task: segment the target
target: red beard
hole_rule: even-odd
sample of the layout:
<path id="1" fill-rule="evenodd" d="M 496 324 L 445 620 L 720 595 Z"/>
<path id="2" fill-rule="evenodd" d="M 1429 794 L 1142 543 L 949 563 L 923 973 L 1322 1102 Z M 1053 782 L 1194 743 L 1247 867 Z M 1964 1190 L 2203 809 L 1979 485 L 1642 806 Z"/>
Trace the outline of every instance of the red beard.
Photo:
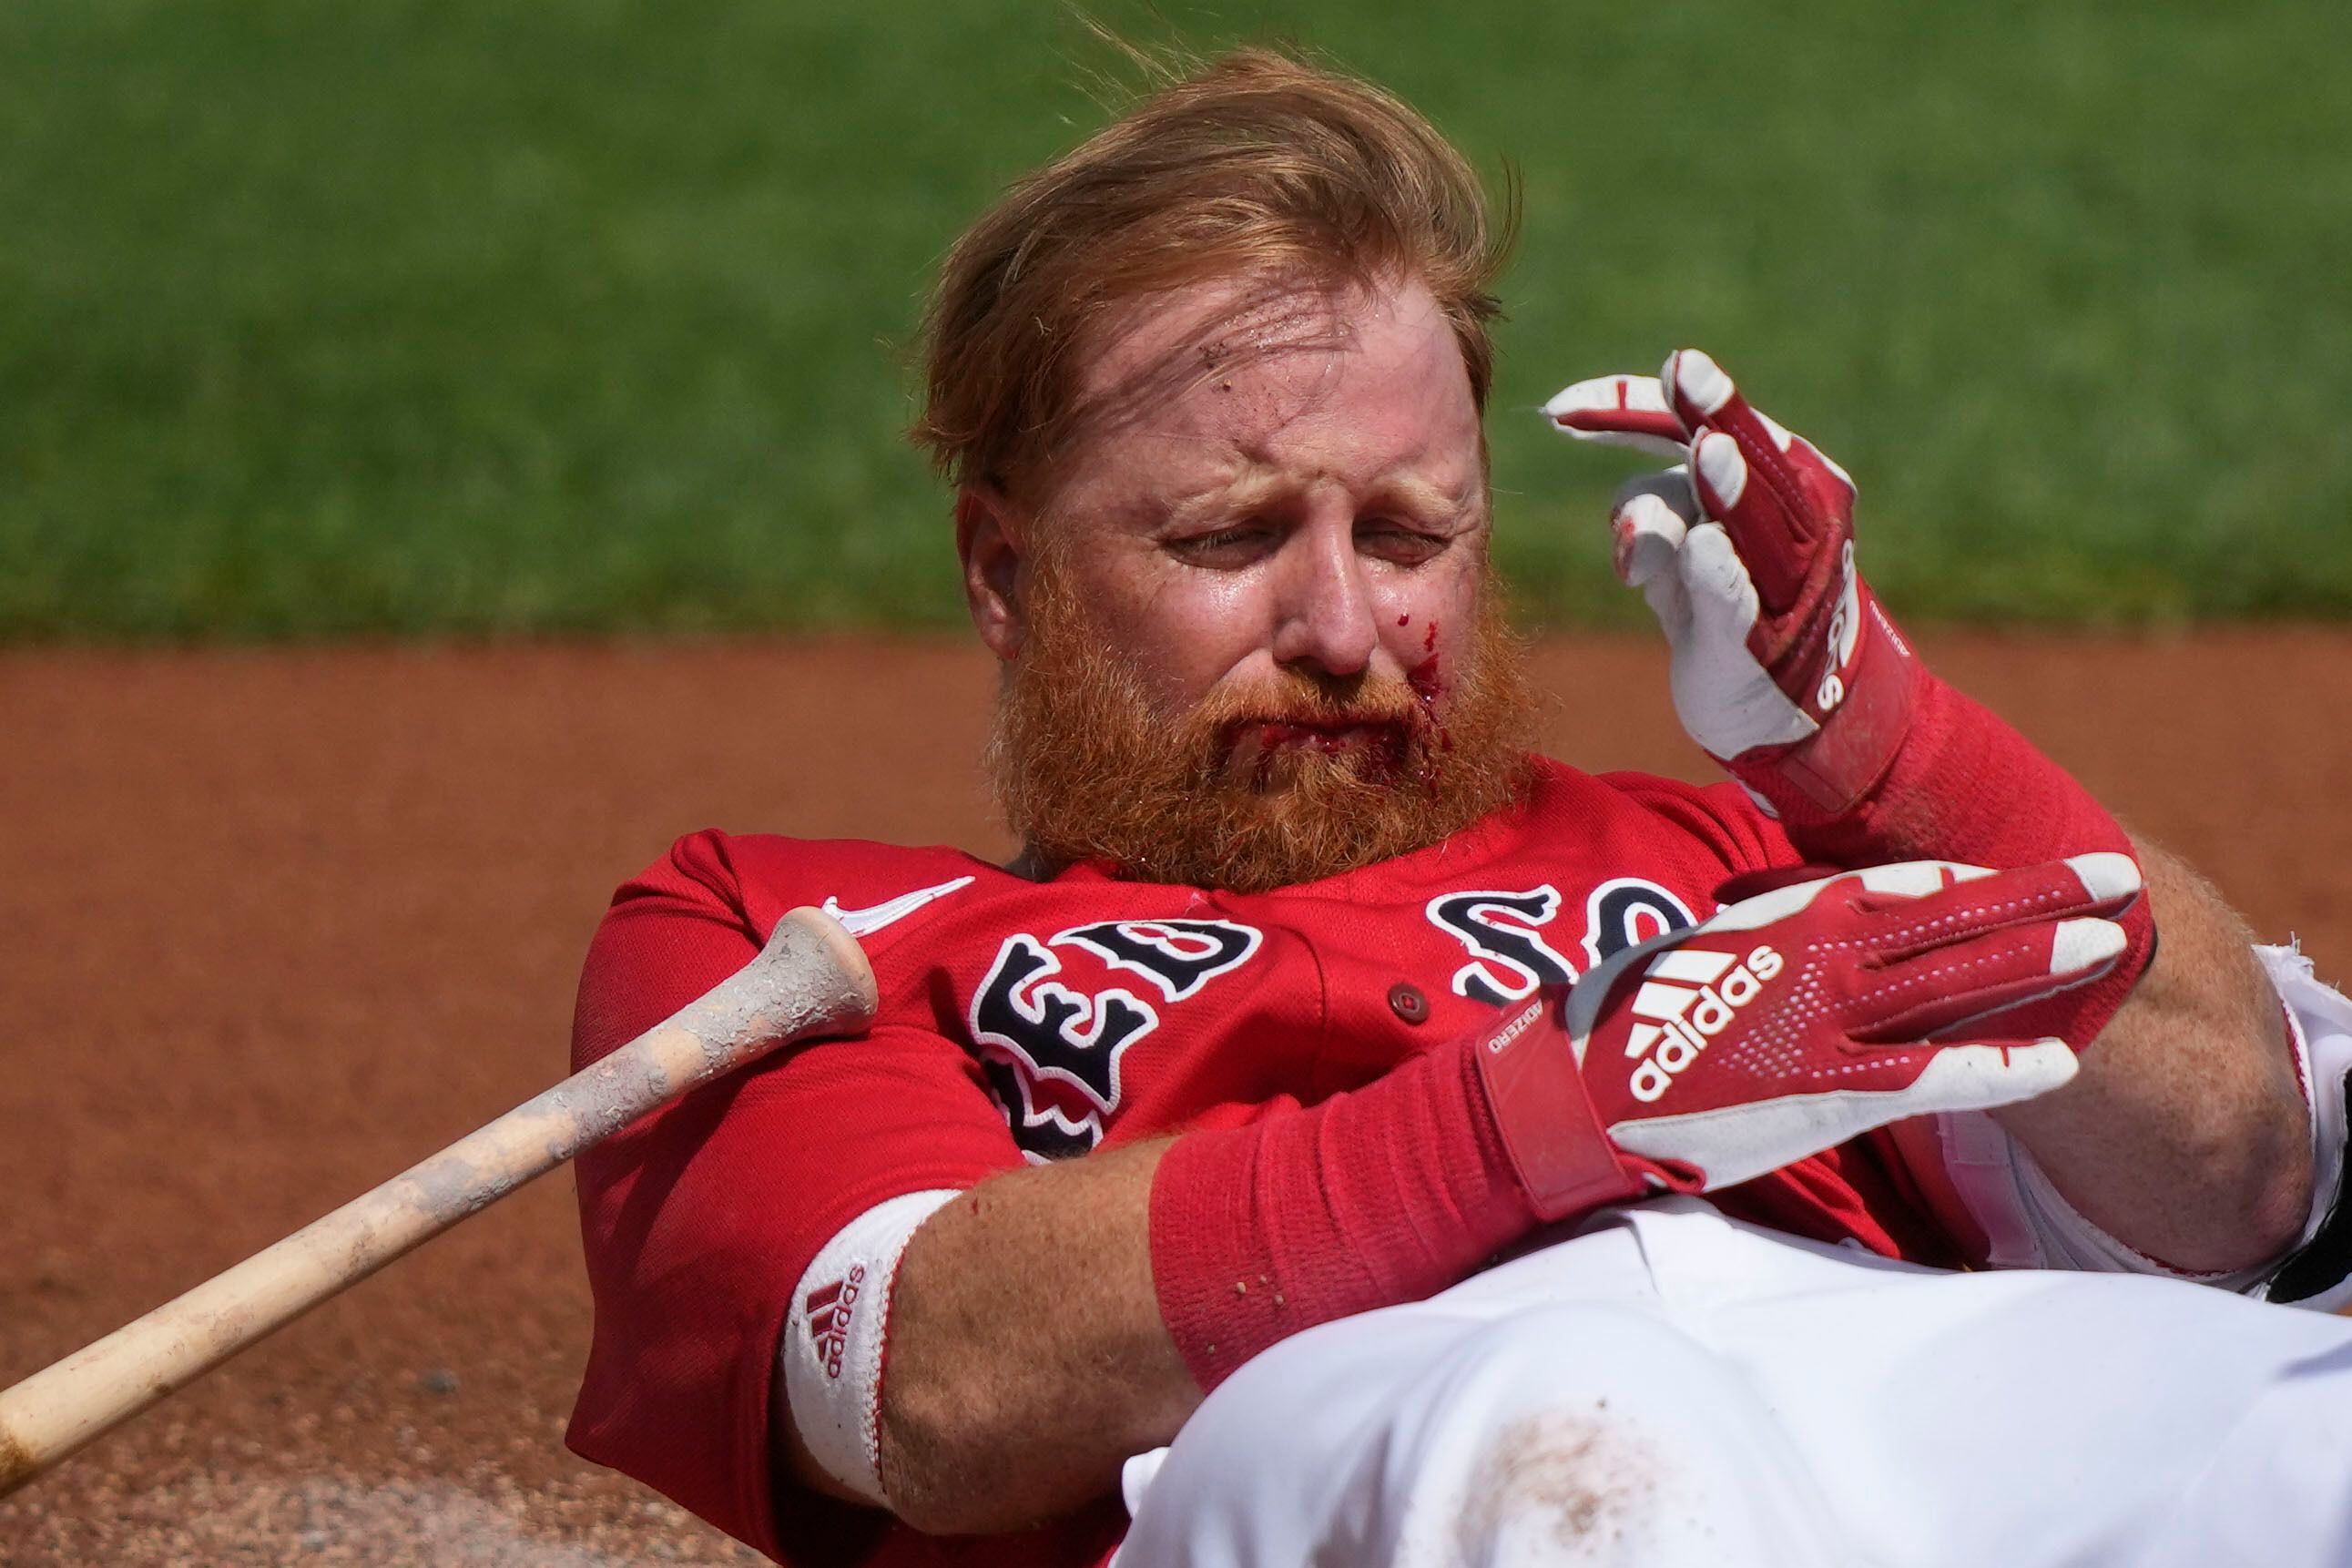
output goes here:
<path id="1" fill-rule="evenodd" d="M 1416 669 L 1410 680 L 1329 677 L 1290 667 L 1258 689 L 1216 693 L 1173 719 L 1156 710 L 1140 679 L 1118 656 L 1055 573 L 1041 568 L 1034 587 L 1023 656 L 1008 669 L 987 754 L 996 796 L 1005 819 L 1043 872 L 1087 859 L 1109 859 L 1129 879 L 1252 892 L 1311 881 L 1423 848 L 1513 802 L 1527 785 L 1532 709 L 1522 646 L 1505 626 L 1489 584 L 1466 657 L 1457 670 Z"/>

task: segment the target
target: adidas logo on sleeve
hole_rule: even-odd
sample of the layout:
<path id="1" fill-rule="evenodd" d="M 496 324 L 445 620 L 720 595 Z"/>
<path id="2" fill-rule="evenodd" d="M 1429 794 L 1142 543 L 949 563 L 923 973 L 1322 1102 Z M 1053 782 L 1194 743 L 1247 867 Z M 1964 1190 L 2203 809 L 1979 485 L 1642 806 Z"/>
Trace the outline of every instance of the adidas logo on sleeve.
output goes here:
<path id="1" fill-rule="evenodd" d="M 840 1377 L 854 1311 L 866 1278 L 866 1269 L 863 1264 L 854 1265 L 845 1276 L 834 1280 L 809 1294 L 804 1303 L 805 1321 L 818 1358 L 829 1378 Z"/>

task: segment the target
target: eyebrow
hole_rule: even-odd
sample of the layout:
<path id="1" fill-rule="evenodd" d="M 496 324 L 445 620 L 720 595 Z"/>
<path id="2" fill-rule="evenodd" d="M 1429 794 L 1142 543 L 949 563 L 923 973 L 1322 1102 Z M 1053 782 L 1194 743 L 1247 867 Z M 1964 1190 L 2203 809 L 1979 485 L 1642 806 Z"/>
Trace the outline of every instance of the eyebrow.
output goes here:
<path id="1" fill-rule="evenodd" d="M 1277 473 L 1264 471 L 1244 471 L 1227 483 L 1204 489 L 1171 502 L 1166 509 L 1169 521 L 1181 524 L 1195 522 L 1221 515 L 1237 515 L 1253 511 L 1269 501 L 1295 490 L 1297 487 Z"/>
<path id="2" fill-rule="evenodd" d="M 1374 496 L 1399 506 L 1417 518 L 1433 521 L 1454 517 L 1474 508 L 1478 491 L 1475 480 L 1455 492 L 1409 472 L 1391 476 L 1374 488 Z"/>

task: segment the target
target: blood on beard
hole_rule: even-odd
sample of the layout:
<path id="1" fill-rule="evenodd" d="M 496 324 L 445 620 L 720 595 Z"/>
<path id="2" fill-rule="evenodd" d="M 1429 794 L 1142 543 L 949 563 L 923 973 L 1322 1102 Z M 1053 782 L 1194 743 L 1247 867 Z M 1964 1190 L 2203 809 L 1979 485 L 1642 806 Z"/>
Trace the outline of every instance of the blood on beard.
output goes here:
<path id="1" fill-rule="evenodd" d="M 1458 668 L 1440 670 L 1433 658 L 1404 680 L 1332 677 L 1286 666 L 1270 683 L 1246 691 L 1216 691 L 1173 719 L 1157 710 L 1146 689 L 1058 573 L 1042 564 L 1033 585 L 1022 657 L 1008 668 L 989 745 L 988 763 L 1000 810 L 1043 870 L 1102 858 L 1133 879 L 1253 891 L 1311 881 L 1425 847 L 1510 803 L 1526 785 L 1532 710 L 1521 646 L 1503 623 L 1493 585 L 1481 595 L 1478 620 Z"/>

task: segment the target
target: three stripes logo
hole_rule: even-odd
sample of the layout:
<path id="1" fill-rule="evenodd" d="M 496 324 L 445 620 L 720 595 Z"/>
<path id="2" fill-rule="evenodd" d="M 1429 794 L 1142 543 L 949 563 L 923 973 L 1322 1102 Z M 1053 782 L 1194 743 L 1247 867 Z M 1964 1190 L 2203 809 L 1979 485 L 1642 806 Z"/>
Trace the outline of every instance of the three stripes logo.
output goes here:
<path id="1" fill-rule="evenodd" d="M 810 1294 L 804 1303 L 808 1325 L 818 1360 L 824 1367 L 829 1378 L 838 1379 L 843 1368 L 848 1330 L 866 1274 L 864 1264 L 854 1265 L 845 1277 L 821 1287 Z"/>
<path id="2" fill-rule="evenodd" d="M 1771 946 L 1759 946 L 1741 962 L 1732 954 L 1697 948 L 1676 948 L 1660 954 L 1645 967 L 1643 982 L 1630 1005 L 1635 1019 L 1626 1043 L 1626 1057 L 1641 1059 L 1629 1085 L 1635 1099 L 1649 1104 L 1662 1099 L 1676 1075 L 1695 1061 L 1709 1041 L 1731 1025 L 1738 1010 L 1760 994 L 1765 984 L 1783 971 L 1784 960 Z"/>

